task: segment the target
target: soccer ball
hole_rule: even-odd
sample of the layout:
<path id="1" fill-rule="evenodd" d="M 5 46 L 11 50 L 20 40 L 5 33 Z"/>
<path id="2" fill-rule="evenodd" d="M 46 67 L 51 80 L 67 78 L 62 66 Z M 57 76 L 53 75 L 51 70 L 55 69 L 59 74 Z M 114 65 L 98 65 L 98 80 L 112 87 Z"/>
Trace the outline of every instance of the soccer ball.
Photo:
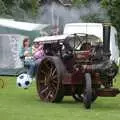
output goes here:
<path id="1" fill-rule="evenodd" d="M 23 88 L 26 89 L 31 85 L 32 81 L 32 80 L 28 74 L 23 73 L 21 74 L 17 77 L 17 85 L 19 88 Z"/>

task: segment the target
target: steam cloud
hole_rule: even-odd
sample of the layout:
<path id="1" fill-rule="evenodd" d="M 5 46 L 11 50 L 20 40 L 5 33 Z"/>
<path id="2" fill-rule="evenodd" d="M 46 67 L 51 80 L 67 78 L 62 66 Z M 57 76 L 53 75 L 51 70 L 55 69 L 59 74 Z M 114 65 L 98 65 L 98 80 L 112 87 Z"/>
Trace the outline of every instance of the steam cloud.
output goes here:
<path id="1" fill-rule="evenodd" d="M 53 3 L 50 5 L 46 5 L 39 9 L 38 14 L 38 16 L 36 18 L 36 22 L 42 23 L 53 24 L 57 24 L 59 23 L 65 25 L 63 24 L 74 22 L 102 22 L 106 21 L 109 22 L 109 16 L 108 18 L 107 13 L 105 9 L 101 8 L 101 5 L 99 3 L 95 2 L 91 2 L 90 4 L 85 7 L 86 6 L 82 6 L 79 8 L 74 7 L 72 8 L 67 8 L 63 6 L 59 5 L 55 3 Z M 90 19 L 90 16 L 94 16 L 95 18 Z"/>

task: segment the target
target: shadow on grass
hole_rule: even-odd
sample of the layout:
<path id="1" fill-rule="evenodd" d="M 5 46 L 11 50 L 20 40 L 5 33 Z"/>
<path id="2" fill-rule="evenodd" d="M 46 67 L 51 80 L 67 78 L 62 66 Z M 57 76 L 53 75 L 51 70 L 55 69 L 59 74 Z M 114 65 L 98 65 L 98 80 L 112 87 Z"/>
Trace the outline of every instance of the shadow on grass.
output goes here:
<path id="1" fill-rule="evenodd" d="M 105 98 L 103 99 L 99 98 L 99 99 L 92 103 L 91 108 L 91 110 L 98 110 L 109 111 L 114 110 L 112 111 L 120 110 L 120 101 L 117 97 L 117 99 L 113 98 Z M 68 99 L 66 100 L 67 99 L 64 100 L 59 103 L 49 103 L 47 104 L 52 104 L 54 106 L 58 106 L 66 108 L 67 107 L 71 109 L 74 108 L 80 108 L 81 110 L 81 108 L 85 109 L 84 106 L 84 104 L 80 102 L 77 102 L 71 99 L 69 101 Z M 45 103 L 39 99 L 36 100 L 40 102 L 41 103 Z"/>

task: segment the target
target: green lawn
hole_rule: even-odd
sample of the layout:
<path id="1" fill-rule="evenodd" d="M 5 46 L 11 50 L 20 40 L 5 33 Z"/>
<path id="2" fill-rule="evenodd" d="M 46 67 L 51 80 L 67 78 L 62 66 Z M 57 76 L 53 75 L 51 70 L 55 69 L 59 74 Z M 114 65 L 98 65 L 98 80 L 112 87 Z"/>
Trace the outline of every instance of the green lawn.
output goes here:
<path id="1" fill-rule="evenodd" d="M 120 120 L 120 96 L 119 96 L 112 98 L 99 98 L 93 103 L 92 108 L 91 110 L 86 110 L 81 103 L 77 103 L 70 97 L 65 97 L 63 101 L 64 102 L 58 103 L 60 104 L 45 103 L 39 100 L 38 96 L 37 95 L 35 84 L 32 85 L 28 90 L 18 89 L 16 86 L 16 79 L 13 77 L 1 77 L 6 80 L 6 87 L 2 89 L 0 87 L 0 120 Z M 120 80 L 118 75 L 116 84 L 114 85 L 120 88 Z"/>

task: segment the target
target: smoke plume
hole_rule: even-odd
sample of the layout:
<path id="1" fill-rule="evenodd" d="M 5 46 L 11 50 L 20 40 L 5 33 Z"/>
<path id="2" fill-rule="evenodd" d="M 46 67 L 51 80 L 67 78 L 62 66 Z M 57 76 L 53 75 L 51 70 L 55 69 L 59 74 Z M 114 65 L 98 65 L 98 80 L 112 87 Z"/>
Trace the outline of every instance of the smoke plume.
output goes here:
<path id="1" fill-rule="evenodd" d="M 55 3 L 50 4 L 52 5 L 47 5 L 49 4 L 42 6 L 44 7 L 39 8 L 38 15 L 36 18 L 36 22 L 42 23 L 53 24 L 63 24 L 63 25 L 67 23 L 78 22 L 109 22 L 109 16 L 108 18 L 107 13 L 105 9 L 101 8 L 101 5 L 99 3 L 95 2 L 90 2 L 88 5 L 79 7 L 80 8 L 76 7 L 72 7 L 70 8 L 59 5 Z"/>

